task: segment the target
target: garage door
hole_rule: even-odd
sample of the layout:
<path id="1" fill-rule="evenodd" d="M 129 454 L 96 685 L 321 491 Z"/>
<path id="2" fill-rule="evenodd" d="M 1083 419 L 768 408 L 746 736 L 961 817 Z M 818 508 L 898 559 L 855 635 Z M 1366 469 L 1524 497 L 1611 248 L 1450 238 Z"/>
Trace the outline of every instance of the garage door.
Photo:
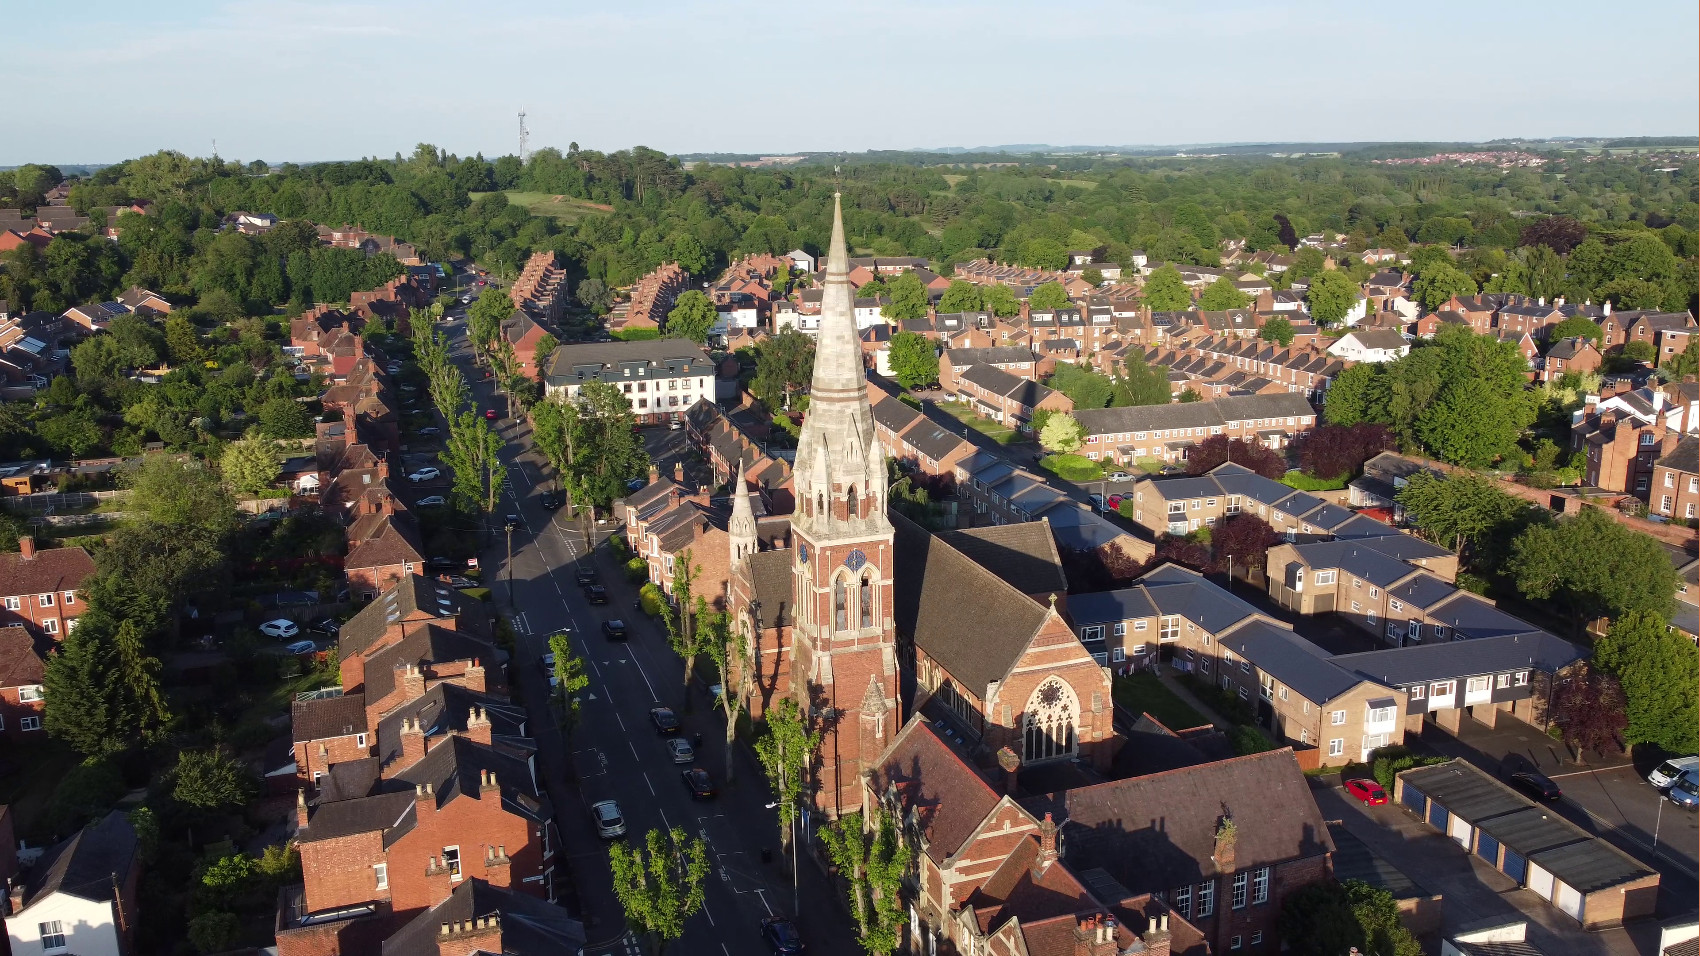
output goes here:
<path id="1" fill-rule="evenodd" d="M 1478 837 L 1477 855 L 1492 865 L 1498 866 L 1499 842 L 1489 834 L 1481 833 Z"/>
<path id="2" fill-rule="evenodd" d="M 1427 819 L 1430 825 L 1444 833 L 1447 832 L 1448 812 L 1444 807 L 1436 802 L 1430 802 Z"/>
<path id="3" fill-rule="evenodd" d="M 1448 822 L 1448 832 L 1451 837 L 1462 846 L 1468 850 L 1472 828 L 1467 820 L 1461 816 L 1453 815 Z"/>
<path id="4" fill-rule="evenodd" d="M 1521 885 L 1526 878 L 1528 866 L 1526 861 L 1522 856 L 1507 848 L 1504 853 L 1504 858 L 1501 868 L 1504 873 Z"/>
<path id="5" fill-rule="evenodd" d="M 1528 869 L 1527 886 L 1543 899 L 1551 900 L 1554 881 L 1552 875 L 1536 864 L 1530 863 Z"/>
<path id="6" fill-rule="evenodd" d="M 1402 802 L 1409 808 L 1420 815 L 1424 812 L 1425 796 L 1421 791 L 1407 783 L 1402 791 Z"/>
<path id="7" fill-rule="evenodd" d="M 1563 883 L 1556 883 L 1557 892 L 1555 903 L 1561 910 L 1579 921 L 1583 920 L 1583 897 L 1578 891 Z"/>

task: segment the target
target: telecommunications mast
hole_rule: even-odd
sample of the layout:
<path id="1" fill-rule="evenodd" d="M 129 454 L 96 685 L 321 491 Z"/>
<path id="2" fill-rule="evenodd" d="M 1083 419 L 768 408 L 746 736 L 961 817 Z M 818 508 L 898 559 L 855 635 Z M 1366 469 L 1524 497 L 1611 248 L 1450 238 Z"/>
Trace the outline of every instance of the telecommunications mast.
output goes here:
<path id="1" fill-rule="evenodd" d="M 518 113 L 519 123 L 519 157 L 522 163 L 526 162 L 529 157 L 529 133 L 525 124 L 526 113 L 523 109 Z"/>

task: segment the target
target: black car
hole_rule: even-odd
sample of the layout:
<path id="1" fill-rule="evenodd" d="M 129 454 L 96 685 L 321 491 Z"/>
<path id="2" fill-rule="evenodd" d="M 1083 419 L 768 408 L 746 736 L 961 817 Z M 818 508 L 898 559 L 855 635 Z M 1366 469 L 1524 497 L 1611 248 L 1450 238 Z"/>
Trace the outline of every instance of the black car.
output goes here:
<path id="1" fill-rule="evenodd" d="M 682 779 L 694 799 L 712 799 L 717 792 L 713 784 L 712 778 L 706 770 L 699 768 L 692 768 L 682 772 Z"/>
<path id="2" fill-rule="evenodd" d="M 609 601 L 606 587 L 597 584 L 593 584 L 586 587 L 586 595 L 589 603 L 597 605 L 605 604 Z"/>
<path id="3" fill-rule="evenodd" d="M 523 522 L 519 515 L 515 514 L 507 514 L 504 520 L 504 529 L 509 532 L 520 530 L 523 526 Z"/>
<path id="4" fill-rule="evenodd" d="M 464 571 L 467 565 L 465 560 L 442 557 L 433 557 L 426 560 L 427 569 L 434 571 Z"/>
<path id="5" fill-rule="evenodd" d="M 598 577 L 596 570 L 592 567 L 586 566 L 580 566 L 576 573 L 576 578 L 577 584 L 581 587 L 587 587 L 597 583 Z"/>
<path id="6" fill-rule="evenodd" d="M 563 497 L 560 493 L 554 492 L 547 492 L 541 496 L 540 501 L 541 506 L 547 510 L 557 510 L 564 504 Z"/>
<path id="7" fill-rule="evenodd" d="M 680 722 L 674 711 L 667 707 L 655 707 L 650 710 L 650 717 L 658 732 L 664 735 L 678 734 L 680 728 Z"/>
<path id="8" fill-rule="evenodd" d="M 309 631 L 330 637 L 335 637 L 339 634 L 342 624 L 335 619 L 327 618 L 312 623 L 308 628 Z"/>
<path id="9" fill-rule="evenodd" d="M 1534 771 L 1525 771 L 1512 774 L 1510 780 L 1512 785 L 1526 794 L 1536 799 L 1548 802 L 1556 801 L 1562 797 L 1562 790 L 1554 781 L 1545 775 Z"/>
<path id="10" fill-rule="evenodd" d="M 615 619 L 603 622 L 602 629 L 607 639 L 623 641 L 627 639 L 627 629 L 623 620 Z"/>
<path id="11" fill-rule="evenodd" d="M 761 920 L 760 935 L 768 945 L 773 956 L 796 956 L 804 952 L 804 946 L 796 927 L 790 920 L 783 917 L 768 917 Z"/>

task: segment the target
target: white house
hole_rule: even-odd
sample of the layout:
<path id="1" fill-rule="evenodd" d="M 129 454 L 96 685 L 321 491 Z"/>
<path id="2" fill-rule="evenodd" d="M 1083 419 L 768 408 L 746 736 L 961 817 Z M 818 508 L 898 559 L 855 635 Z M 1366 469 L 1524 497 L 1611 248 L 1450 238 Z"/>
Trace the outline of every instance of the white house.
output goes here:
<path id="1" fill-rule="evenodd" d="M 886 319 L 880 314 L 884 299 L 859 297 L 854 300 L 853 312 L 856 322 L 856 326 L 859 331 L 877 325 L 886 324 Z"/>
<path id="2" fill-rule="evenodd" d="M 1378 363 L 1395 360 L 1408 354 L 1410 345 L 1403 335 L 1390 329 L 1363 329 L 1349 332 L 1337 339 L 1327 350 L 1330 355 L 1346 361 Z"/>
<path id="3" fill-rule="evenodd" d="M 794 271 L 800 271 L 813 274 L 816 270 L 816 258 L 801 249 L 793 249 L 784 255 L 792 262 Z"/>
<path id="4" fill-rule="evenodd" d="M 136 833 L 122 813 L 112 812 L 99 822 L 44 852 L 23 884 L 12 887 L 11 912 L 5 923 L 13 956 L 49 956 L 60 953 L 81 956 L 120 956 L 129 950 L 137 913 L 136 897 L 140 862 Z"/>

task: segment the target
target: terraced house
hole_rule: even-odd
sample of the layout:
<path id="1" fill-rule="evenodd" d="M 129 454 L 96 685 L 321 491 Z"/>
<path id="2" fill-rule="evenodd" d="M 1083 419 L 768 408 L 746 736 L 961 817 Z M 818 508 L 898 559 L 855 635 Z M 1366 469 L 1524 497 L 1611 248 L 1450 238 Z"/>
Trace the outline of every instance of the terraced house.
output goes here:
<path id="1" fill-rule="evenodd" d="M 1285 449 L 1296 436 L 1315 427 L 1317 413 L 1302 394 L 1287 394 L 1232 396 L 1209 401 L 1163 405 L 1078 410 L 1074 415 L 1087 431 L 1082 453 L 1091 459 L 1131 465 L 1142 459 L 1155 459 L 1170 463 L 1184 461 L 1190 446 L 1215 434 L 1255 442 L 1276 450 Z"/>
<path id="2" fill-rule="evenodd" d="M 1392 533 L 1390 527 L 1261 475 L 1233 462 L 1225 462 L 1201 476 L 1191 477 L 1143 478 L 1133 486 L 1131 520 L 1156 535 L 1182 535 L 1205 528 L 1242 513 L 1256 515 L 1289 540 L 1312 540 L 1339 535 Z"/>

